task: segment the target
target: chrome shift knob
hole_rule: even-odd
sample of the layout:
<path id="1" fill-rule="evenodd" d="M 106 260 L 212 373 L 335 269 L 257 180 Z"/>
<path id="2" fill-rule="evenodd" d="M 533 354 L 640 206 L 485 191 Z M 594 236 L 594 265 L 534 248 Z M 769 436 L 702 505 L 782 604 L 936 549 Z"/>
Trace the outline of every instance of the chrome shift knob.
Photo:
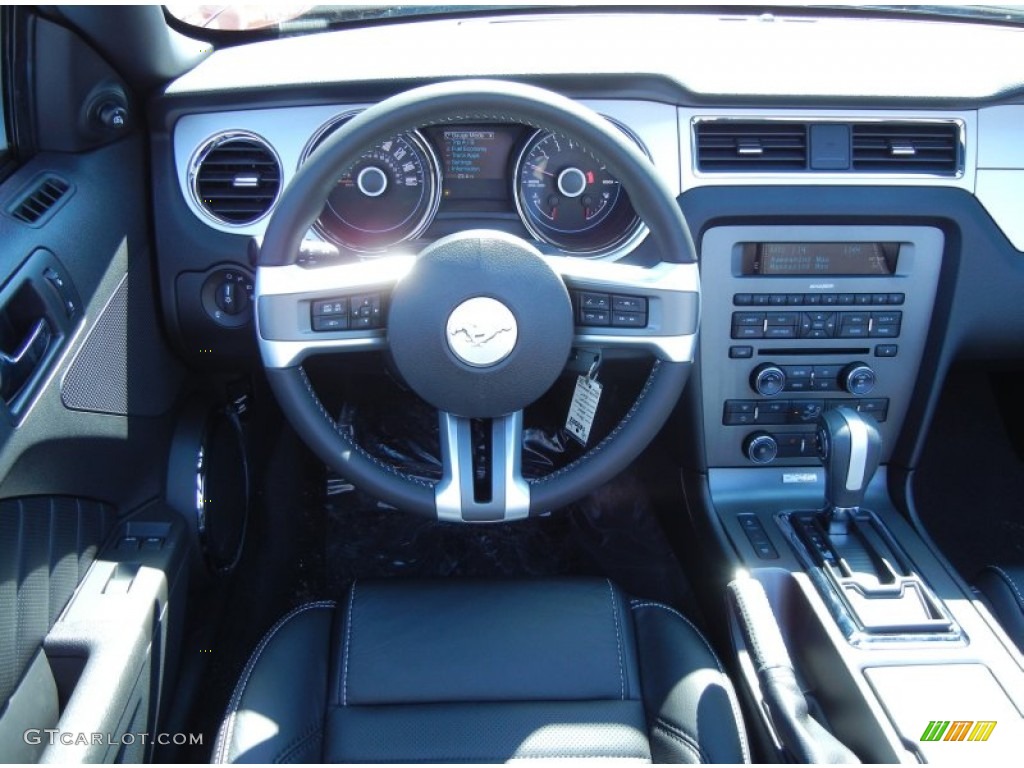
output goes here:
<path id="1" fill-rule="evenodd" d="M 881 455 L 881 439 L 873 420 L 865 418 L 851 408 L 842 407 L 833 410 L 824 411 L 818 418 L 817 427 L 818 454 L 825 468 L 825 490 L 827 509 L 831 511 L 856 509 L 862 505 L 866 489 L 879 464 Z"/>

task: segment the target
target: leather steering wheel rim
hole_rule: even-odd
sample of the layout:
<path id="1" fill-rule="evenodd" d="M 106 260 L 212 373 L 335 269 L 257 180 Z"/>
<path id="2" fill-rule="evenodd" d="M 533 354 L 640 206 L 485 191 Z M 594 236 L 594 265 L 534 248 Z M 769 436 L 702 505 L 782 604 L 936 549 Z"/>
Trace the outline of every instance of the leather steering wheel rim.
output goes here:
<path id="1" fill-rule="evenodd" d="M 263 271 L 294 264 L 303 237 L 312 225 L 341 172 L 383 138 L 433 124 L 495 122 L 516 123 L 572 135 L 587 144 L 625 188 L 638 215 L 646 223 L 665 263 L 696 265 L 695 251 L 686 222 L 673 196 L 644 154 L 604 118 L 571 100 L 541 88 L 499 81 L 467 80 L 425 86 L 394 96 L 358 114 L 329 136 L 307 160 L 282 195 L 267 227 L 257 270 L 257 324 L 268 380 L 285 414 L 304 441 L 327 464 L 364 491 L 400 509 L 434 518 L 439 516 L 435 484 L 384 463 L 355 443 L 325 409 L 301 365 L 276 367 L 269 364 L 260 321 L 260 284 Z M 552 511 L 579 498 L 620 472 L 642 451 L 667 420 L 687 381 L 692 362 L 656 360 L 650 375 L 634 405 L 612 432 L 575 462 L 543 478 L 529 481 L 529 515 Z"/>

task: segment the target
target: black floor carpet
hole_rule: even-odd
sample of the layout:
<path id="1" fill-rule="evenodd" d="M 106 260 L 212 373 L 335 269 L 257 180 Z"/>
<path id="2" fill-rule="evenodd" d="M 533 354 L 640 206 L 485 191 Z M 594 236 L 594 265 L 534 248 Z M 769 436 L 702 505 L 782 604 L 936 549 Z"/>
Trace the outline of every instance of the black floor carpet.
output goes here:
<path id="1" fill-rule="evenodd" d="M 1003 375 L 972 372 L 957 372 L 948 377 L 914 482 L 914 490 L 920 516 L 929 533 L 964 578 L 969 581 L 986 564 L 1024 564 L 1024 462 L 1018 452 L 1021 436 L 1016 432 L 1017 415 L 1008 410 Z"/>

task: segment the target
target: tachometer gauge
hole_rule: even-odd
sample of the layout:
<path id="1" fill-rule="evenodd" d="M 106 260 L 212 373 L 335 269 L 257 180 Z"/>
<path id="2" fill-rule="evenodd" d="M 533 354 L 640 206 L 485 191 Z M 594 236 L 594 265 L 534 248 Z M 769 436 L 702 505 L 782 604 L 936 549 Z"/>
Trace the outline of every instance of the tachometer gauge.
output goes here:
<path id="1" fill-rule="evenodd" d="M 592 152 L 575 139 L 558 133 L 538 131 L 528 141 L 520 154 L 515 173 L 515 199 L 522 221 L 535 237 L 566 251 L 586 255 L 604 255 L 639 240 L 646 230 L 635 213 L 621 184 Z"/>
<path id="2" fill-rule="evenodd" d="M 365 153 L 338 180 L 314 226 L 315 231 L 334 243 L 361 252 L 381 251 L 422 234 L 435 216 L 440 199 L 440 172 L 436 156 L 430 146 L 416 130 L 383 140 Z M 311 141 L 303 154 L 303 161 L 335 130 L 353 115 L 346 114 L 328 123 Z"/>

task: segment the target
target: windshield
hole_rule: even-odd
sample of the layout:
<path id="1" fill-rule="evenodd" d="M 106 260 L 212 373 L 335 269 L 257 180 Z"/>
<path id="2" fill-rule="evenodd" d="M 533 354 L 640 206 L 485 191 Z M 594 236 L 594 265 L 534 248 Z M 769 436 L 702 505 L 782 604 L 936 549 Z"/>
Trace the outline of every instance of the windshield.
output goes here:
<path id="1" fill-rule="evenodd" d="M 187 24 L 201 29 L 225 31 L 263 30 L 291 34 L 316 31 L 355 23 L 418 16 L 544 8 L 550 10 L 563 7 L 569 10 L 580 10 L 587 6 L 550 3 L 527 5 L 483 5 L 461 4 L 435 5 L 414 3 L 405 5 L 352 5 L 338 6 L 295 3 L 277 3 L 261 5 L 212 5 L 185 3 L 172 3 L 164 6 L 170 15 Z M 833 12 L 847 10 L 858 13 L 916 15 L 1017 23 L 1024 23 L 1024 5 L 997 6 L 991 5 L 903 5 L 843 6 L 829 5 L 825 6 L 766 6 L 760 11 L 754 6 L 738 6 L 737 9 L 758 13 L 772 10 L 777 13 L 802 13 L 818 9 Z M 670 10 L 673 6 L 655 6 L 654 9 Z M 700 10 L 690 5 L 689 10 Z"/>
<path id="2" fill-rule="evenodd" d="M 165 6 L 168 13 L 186 24 L 205 29 L 232 31 L 276 29 L 288 33 L 319 30 L 352 23 L 405 17 L 501 10 L 512 8 L 525 8 L 530 6 L 486 5 L 432 5 L 420 4 L 398 5 L 354 5 L 336 6 L 295 3 L 277 3 L 262 5 L 214 5 L 183 3 L 170 3 Z"/>

